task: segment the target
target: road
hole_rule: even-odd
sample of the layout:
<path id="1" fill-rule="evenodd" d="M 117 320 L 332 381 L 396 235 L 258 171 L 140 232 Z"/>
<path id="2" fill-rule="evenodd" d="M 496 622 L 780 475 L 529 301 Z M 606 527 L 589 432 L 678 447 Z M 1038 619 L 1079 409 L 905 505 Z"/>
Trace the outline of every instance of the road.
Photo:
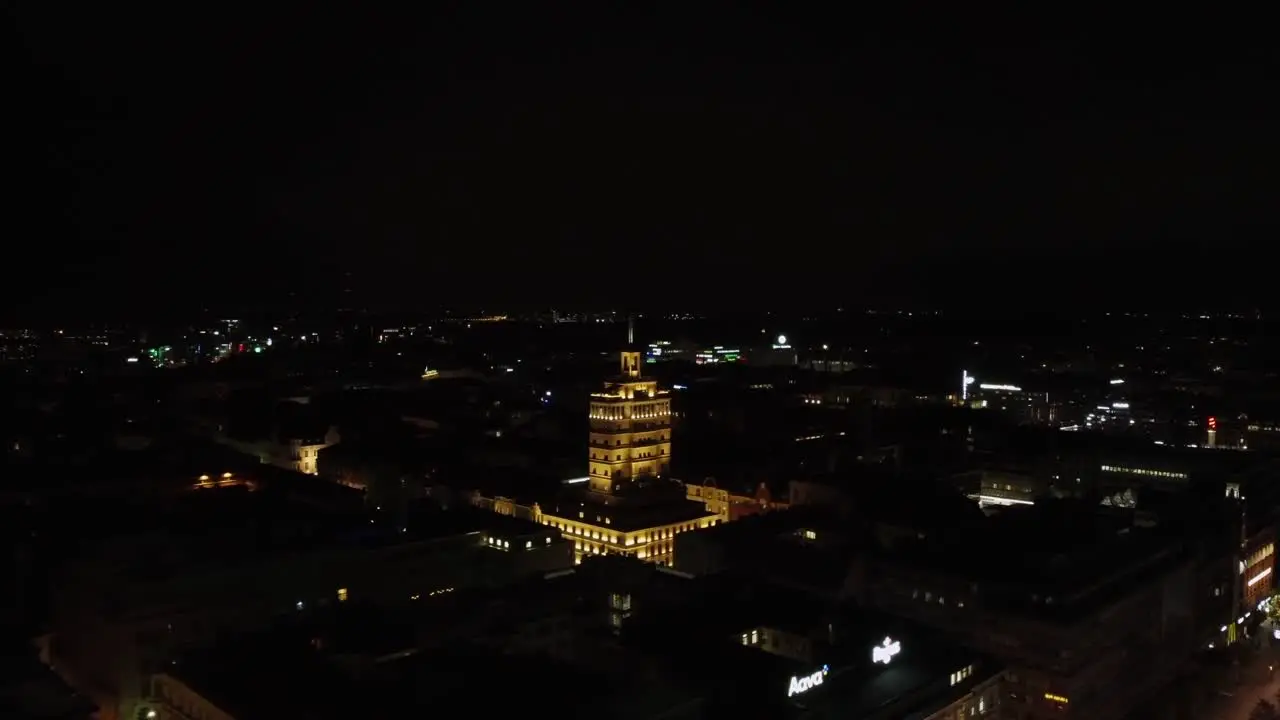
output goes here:
<path id="1" fill-rule="evenodd" d="M 1128 720 L 1246 720 L 1260 699 L 1275 703 L 1280 688 L 1280 644 L 1267 637 L 1260 643 L 1244 642 L 1231 647 L 1202 655 L 1184 670 L 1177 679 L 1128 716 Z"/>
<path id="2" fill-rule="evenodd" d="M 1280 655 L 1269 643 L 1265 648 L 1242 655 L 1237 673 L 1229 673 L 1220 687 L 1221 692 L 1230 693 L 1230 696 L 1219 694 L 1205 705 L 1197 715 L 1210 720 L 1247 720 L 1250 713 L 1260 700 L 1266 700 L 1275 704 L 1277 694 L 1280 690 L 1280 666 L 1275 673 L 1269 669 L 1276 666 L 1277 659 Z"/>

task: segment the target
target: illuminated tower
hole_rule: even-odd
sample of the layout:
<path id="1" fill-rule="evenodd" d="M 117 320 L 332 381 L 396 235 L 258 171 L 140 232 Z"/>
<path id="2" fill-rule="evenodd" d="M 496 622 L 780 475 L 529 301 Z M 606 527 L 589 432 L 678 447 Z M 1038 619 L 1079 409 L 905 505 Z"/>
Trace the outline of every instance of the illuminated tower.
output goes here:
<path id="1" fill-rule="evenodd" d="M 645 477 L 666 477 L 670 466 L 670 399 L 667 391 L 659 389 L 656 381 L 641 377 L 641 352 L 628 349 L 620 353 L 620 376 L 606 383 L 604 391 L 591 395 L 589 417 L 589 481 L 591 490 L 601 493 L 611 493 L 619 487 Z"/>

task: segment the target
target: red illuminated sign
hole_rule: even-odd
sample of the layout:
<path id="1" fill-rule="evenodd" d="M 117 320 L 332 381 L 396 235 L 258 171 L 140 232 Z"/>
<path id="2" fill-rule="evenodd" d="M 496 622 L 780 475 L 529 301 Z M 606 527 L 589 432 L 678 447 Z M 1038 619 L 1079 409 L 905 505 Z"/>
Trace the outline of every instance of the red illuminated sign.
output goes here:
<path id="1" fill-rule="evenodd" d="M 1209 417 L 1207 422 L 1209 430 L 1216 430 L 1217 424 L 1216 417 Z"/>

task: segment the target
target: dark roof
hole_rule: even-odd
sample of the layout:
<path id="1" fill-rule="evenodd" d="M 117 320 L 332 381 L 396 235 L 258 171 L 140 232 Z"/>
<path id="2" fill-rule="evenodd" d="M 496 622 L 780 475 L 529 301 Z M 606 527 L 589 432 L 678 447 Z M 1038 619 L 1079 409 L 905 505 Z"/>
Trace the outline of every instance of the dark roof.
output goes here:
<path id="1" fill-rule="evenodd" d="M 916 528 L 966 530 L 982 523 L 985 517 L 976 503 L 962 495 L 952 485 L 934 480 L 932 475 L 909 475 L 884 466 L 867 466 L 840 473 L 823 473 L 805 479 L 839 489 L 847 499 L 852 513 L 868 521 L 904 525 Z"/>
<path id="2" fill-rule="evenodd" d="M 361 511 L 326 511 L 292 502 L 289 498 L 266 492 L 250 492 L 240 487 L 195 492 L 160 506 L 140 503 L 102 511 L 119 525 L 118 517 L 148 518 L 145 523 L 115 529 L 115 541 L 96 533 L 86 533 L 101 551 L 111 553 L 118 545 L 149 550 L 119 555 L 133 560 L 121 571 L 138 580 L 157 579 L 173 574 L 200 572 L 205 569 L 255 564 L 285 555 L 326 551 L 336 549 L 375 549 L 473 534 L 492 534 L 512 538 L 545 532 L 545 528 L 532 522 L 466 507 L 443 511 L 425 505 L 399 516 Z"/>
<path id="3" fill-rule="evenodd" d="M 97 711 L 92 702 L 74 691 L 49 667 L 40 661 L 33 647 L 27 638 L 0 638 L 0 716 L 17 720 L 88 720 Z"/>
<path id="4" fill-rule="evenodd" d="M 550 688 L 573 684 L 557 703 L 557 710 L 579 717 L 593 711 L 610 717 L 641 718 L 684 701 L 649 679 L 635 677 L 611 665 L 572 666 L 548 658 L 490 653 L 471 647 L 432 651 L 408 651 L 389 657 L 359 661 L 325 645 L 313 646 L 308 639 L 317 629 L 294 628 L 243 636 L 211 650 L 190 654 L 169 673 L 231 715 L 246 720 L 285 717 L 306 717 L 321 720 L 355 717 L 382 717 L 440 712 L 442 708 L 477 707 L 477 698 L 482 698 L 485 713 L 528 713 L 530 699 L 527 692 L 494 692 L 495 688 Z"/>
<path id="5" fill-rule="evenodd" d="M 720 576 L 689 581 L 689 594 L 680 601 L 679 612 L 649 612 L 624 627 L 624 642 L 629 646 L 666 659 L 673 672 L 687 674 L 711 693 L 733 696 L 730 701 L 757 708 L 762 716 L 787 716 L 806 708 L 827 711 L 838 707 L 843 717 L 864 717 L 891 707 L 895 718 L 917 709 L 937 709 L 967 691 L 967 685 L 950 686 L 945 682 L 950 673 L 971 664 L 983 667 L 988 678 L 995 666 L 986 659 L 929 630 L 894 617 L 855 606 L 820 603 L 794 592 Z M 761 643 L 750 645 L 750 634 L 770 628 L 809 639 L 813 646 L 813 662 L 802 662 L 768 652 Z M 791 677 L 811 674 L 825 666 L 830 669 L 821 687 L 789 701 L 786 691 Z M 872 662 L 872 649 L 888 638 L 901 643 L 901 653 L 888 665 Z"/>
<path id="6" fill-rule="evenodd" d="M 1031 506 L 1016 506 L 990 517 L 987 525 L 977 531 L 941 538 L 926 537 L 896 545 L 883 553 L 882 562 L 920 566 L 976 584 L 985 604 L 1067 622 L 1090 612 L 1099 603 L 1114 599 L 1117 584 L 1124 586 L 1150 574 L 1166 571 L 1186 558 L 1183 540 L 1156 528 L 1136 527 L 1132 511 L 1105 512 L 1092 502 L 1072 500 L 1046 500 Z M 991 557 L 1001 557 L 1001 562 L 990 562 Z"/>
<path id="7" fill-rule="evenodd" d="M 691 500 L 681 496 L 662 496 L 651 498 L 636 496 L 618 499 L 604 498 L 578 486 L 558 500 L 543 507 L 544 512 L 551 515 L 615 528 L 621 531 L 629 531 L 684 522 L 690 522 L 716 515 L 707 509 L 705 503 Z"/>
<path id="8" fill-rule="evenodd" d="M 242 720 L 277 717 L 299 717 L 330 718 L 363 716 L 359 691 L 352 678 L 293 636 L 264 634 L 225 640 L 212 650 L 191 653 L 177 662 L 169 674 L 226 713 Z M 273 678 L 271 682 L 261 681 L 266 676 Z"/>

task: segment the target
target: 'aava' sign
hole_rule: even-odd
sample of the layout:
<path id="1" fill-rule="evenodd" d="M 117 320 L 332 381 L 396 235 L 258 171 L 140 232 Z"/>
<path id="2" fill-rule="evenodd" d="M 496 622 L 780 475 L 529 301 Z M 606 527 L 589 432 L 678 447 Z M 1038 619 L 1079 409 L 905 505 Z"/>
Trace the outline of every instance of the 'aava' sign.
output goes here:
<path id="1" fill-rule="evenodd" d="M 825 677 L 829 671 L 828 665 L 824 665 L 821 669 L 808 676 L 801 677 L 793 676 L 791 677 L 789 686 L 788 697 L 803 693 L 822 684 Z"/>

